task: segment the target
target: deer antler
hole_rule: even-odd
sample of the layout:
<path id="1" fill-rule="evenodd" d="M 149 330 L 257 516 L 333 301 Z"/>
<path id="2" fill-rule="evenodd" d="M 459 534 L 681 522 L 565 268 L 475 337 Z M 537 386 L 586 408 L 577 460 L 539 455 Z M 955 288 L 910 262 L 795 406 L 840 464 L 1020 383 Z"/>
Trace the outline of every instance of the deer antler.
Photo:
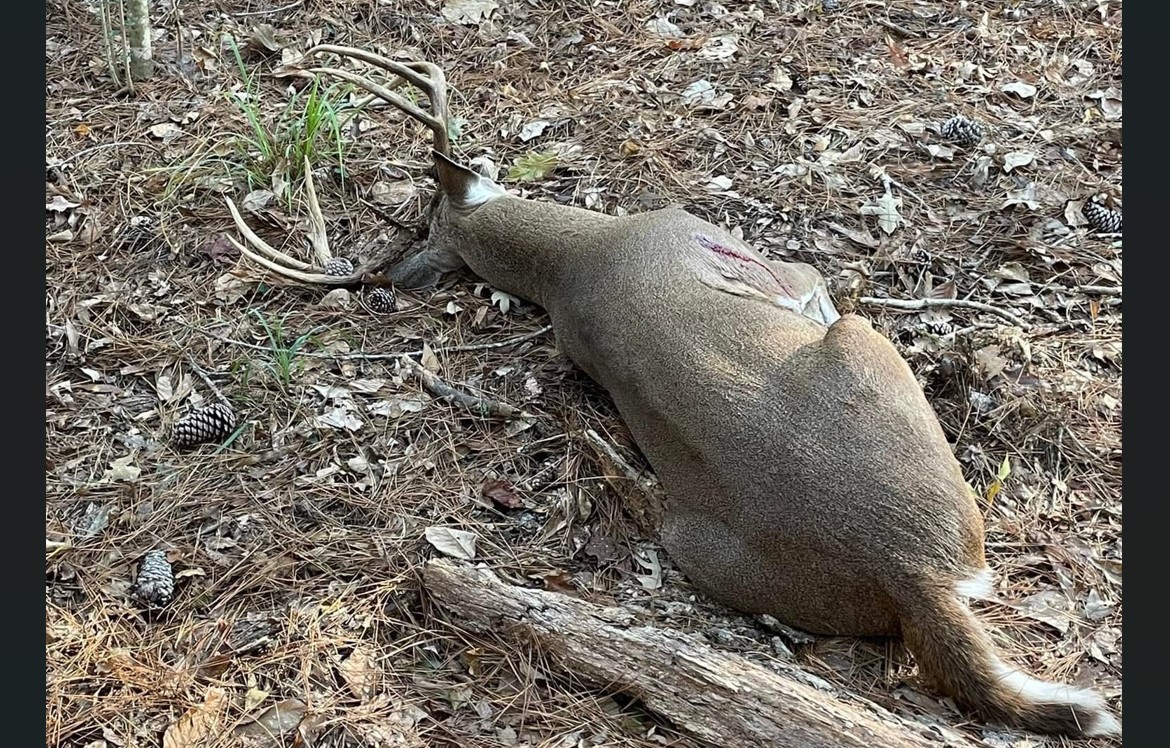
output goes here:
<path id="1" fill-rule="evenodd" d="M 397 62 L 371 52 L 355 48 L 335 45 L 317 45 L 306 52 L 306 57 L 321 53 L 329 53 L 360 60 L 398 76 L 385 86 L 351 72 L 329 67 L 309 68 L 309 73 L 331 75 L 353 83 L 395 107 L 432 130 L 435 149 L 447 156 L 452 155 L 448 130 L 447 86 L 442 68 L 432 63 L 424 61 Z M 410 83 L 427 95 L 430 102 L 430 115 L 409 101 L 392 91 L 405 82 Z"/>
<path id="2" fill-rule="evenodd" d="M 397 62 L 368 51 L 338 45 L 319 45 L 307 51 L 306 58 L 316 54 L 329 53 L 361 60 L 396 75 L 389 83 L 379 84 L 352 72 L 330 67 L 309 67 L 307 72 L 316 75 L 330 75 L 352 83 L 425 125 L 433 132 L 433 148 L 446 156 L 452 155 L 448 130 L 447 87 L 443 71 L 436 65 L 425 61 Z M 365 281 L 380 263 L 375 263 L 341 274 L 325 272 L 334 258 L 330 250 L 324 222 L 313 183 L 310 165 L 306 157 L 304 173 L 310 224 L 309 239 L 317 266 L 296 259 L 270 246 L 249 228 L 231 198 L 225 198 L 236 226 L 252 250 L 229 235 L 228 240 L 245 256 L 280 276 L 300 283 L 326 285 L 350 285 Z M 422 91 L 429 100 L 431 113 L 426 112 L 394 91 L 405 83 L 410 83 Z"/>
<path id="3" fill-rule="evenodd" d="M 310 225 L 308 238 L 318 267 L 299 260 L 274 248 L 257 235 L 246 223 L 231 198 L 225 198 L 235 224 L 247 243 L 256 251 L 252 250 L 229 235 L 228 240 L 246 257 L 281 276 L 301 283 L 325 285 L 350 285 L 363 281 L 368 274 L 376 269 L 377 263 L 357 269 L 343 268 L 349 272 L 331 273 L 326 271 L 334 258 L 329 247 L 324 219 L 318 201 L 307 156 L 304 163 L 305 183 Z"/>

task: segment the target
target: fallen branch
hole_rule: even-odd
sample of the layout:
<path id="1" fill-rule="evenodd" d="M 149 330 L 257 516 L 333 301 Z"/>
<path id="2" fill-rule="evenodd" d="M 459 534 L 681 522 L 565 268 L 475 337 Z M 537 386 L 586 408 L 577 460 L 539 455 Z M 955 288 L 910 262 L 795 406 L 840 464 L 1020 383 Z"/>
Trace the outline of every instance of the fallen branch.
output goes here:
<path id="1" fill-rule="evenodd" d="M 482 397 L 456 389 L 407 355 L 403 355 L 399 359 L 403 366 L 413 373 L 421 382 L 426 389 L 437 398 L 460 406 L 475 414 L 495 417 L 508 420 L 514 419 L 535 420 L 533 415 L 506 403 Z"/>
<path id="2" fill-rule="evenodd" d="M 907 720 L 862 699 L 841 700 L 816 685 L 816 679 L 796 666 L 777 661 L 778 673 L 734 654 L 715 650 L 691 634 L 639 624 L 631 613 L 620 608 L 604 607 L 562 594 L 506 584 L 491 571 L 436 558 L 425 565 L 422 579 L 431 596 L 463 627 L 483 635 L 506 632 L 540 647 L 575 676 L 602 688 L 631 695 L 687 733 L 718 745 L 778 748 L 973 748 L 976 744 L 954 731 Z"/>
<path id="3" fill-rule="evenodd" d="M 985 303 L 964 299 L 949 299 L 933 298 L 909 300 L 869 297 L 863 297 L 858 300 L 860 304 L 907 311 L 919 311 L 929 308 L 966 308 L 985 312 L 997 315 L 1024 329 L 1028 329 L 1032 326 L 1018 316 L 1011 312 Z"/>

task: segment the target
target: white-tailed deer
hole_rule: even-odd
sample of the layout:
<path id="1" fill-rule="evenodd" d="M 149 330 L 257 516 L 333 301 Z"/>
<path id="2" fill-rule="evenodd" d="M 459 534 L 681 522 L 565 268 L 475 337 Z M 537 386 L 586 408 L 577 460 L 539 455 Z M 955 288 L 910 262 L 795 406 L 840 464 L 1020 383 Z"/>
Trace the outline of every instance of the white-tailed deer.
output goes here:
<path id="1" fill-rule="evenodd" d="M 332 67 L 307 71 L 338 76 L 389 102 L 433 130 L 438 193 L 433 203 L 427 246 L 391 271 L 393 281 L 413 288 L 433 284 L 446 272 L 466 266 L 493 286 L 546 308 L 563 352 L 607 390 L 668 494 L 660 540 L 693 584 L 714 598 L 748 613 L 767 613 L 792 625 L 823 635 L 902 636 L 926 678 L 963 708 L 993 721 L 1042 733 L 1084 736 L 1120 734 L 1120 725 L 1095 693 L 1032 678 L 1001 659 L 964 598 L 991 595 L 991 572 L 984 559 L 982 517 L 939 423 L 910 369 L 889 341 L 858 316 L 838 314 L 821 275 L 810 265 L 771 261 L 731 234 L 682 210 L 668 209 L 621 217 L 517 197 L 452 159 L 446 129 L 445 83 L 441 69 L 426 63 L 399 63 L 361 50 L 325 45 L 309 51 L 359 59 L 398 76 L 387 86 Z M 257 257 L 267 266 L 299 282 L 354 283 L 361 276 L 333 277 Z M 406 80 L 426 92 L 432 112 L 427 114 L 391 90 Z M 256 242 L 232 206 L 241 233 Z"/>

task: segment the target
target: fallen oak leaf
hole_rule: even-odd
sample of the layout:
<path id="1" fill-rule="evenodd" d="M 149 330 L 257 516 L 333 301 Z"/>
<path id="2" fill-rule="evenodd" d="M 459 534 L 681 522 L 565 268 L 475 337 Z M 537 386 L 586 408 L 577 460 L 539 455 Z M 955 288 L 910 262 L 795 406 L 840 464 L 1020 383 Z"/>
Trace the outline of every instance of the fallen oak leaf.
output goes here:
<path id="1" fill-rule="evenodd" d="M 338 666 L 340 674 L 353 695 L 363 702 L 369 701 L 376 693 L 378 684 L 379 672 L 376 661 L 368 647 L 359 644 Z"/>
<path id="2" fill-rule="evenodd" d="M 879 226 L 884 233 L 890 235 L 902 224 L 903 220 L 899 210 L 902 204 L 901 198 L 893 195 L 888 189 L 883 195 L 875 200 L 862 206 L 859 210 L 860 215 L 872 215 L 877 217 Z"/>
<path id="3" fill-rule="evenodd" d="M 505 508 L 522 508 L 524 504 L 512 485 L 507 481 L 499 479 L 490 479 L 485 481 L 481 487 L 482 496 Z"/>
<path id="4" fill-rule="evenodd" d="M 425 529 L 425 538 L 432 546 L 445 555 L 468 561 L 475 559 L 475 548 L 476 534 L 448 527 L 432 526 Z"/>
<path id="5" fill-rule="evenodd" d="M 102 483 L 121 481 L 133 482 L 137 480 L 141 473 L 141 469 L 132 463 L 136 455 L 132 453 L 123 457 L 115 459 L 110 462 L 110 467 L 103 475 L 101 481 Z"/>
<path id="6" fill-rule="evenodd" d="M 163 748 L 195 748 L 216 745 L 222 731 L 221 717 L 226 701 L 225 691 L 217 687 L 210 687 L 206 692 L 203 703 L 189 710 L 164 732 L 162 743 Z"/>
<path id="7" fill-rule="evenodd" d="M 51 200 L 46 203 L 46 211 L 63 212 L 79 207 L 81 203 L 69 200 L 59 194 L 54 196 Z"/>
<path id="8" fill-rule="evenodd" d="M 168 122 L 163 122 L 151 126 L 147 128 L 149 133 L 154 137 L 159 139 L 166 144 L 185 134 L 184 130 L 176 124 Z"/>
<path id="9" fill-rule="evenodd" d="M 1036 86 L 1020 81 L 1015 81 L 1001 86 L 1001 91 L 1019 96 L 1021 98 L 1030 98 L 1036 94 L 1038 90 Z"/>
<path id="10" fill-rule="evenodd" d="M 488 19 L 499 6 L 496 0 L 448 0 L 440 7 L 440 15 L 449 22 L 464 25 L 476 25 Z"/>
<path id="11" fill-rule="evenodd" d="M 1013 169 L 1029 165 L 1034 159 L 1034 154 L 1027 151 L 1013 151 L 1005 154 L 1004 159 L 1003 169 L 1005 173 L 1010 173 Z"/>

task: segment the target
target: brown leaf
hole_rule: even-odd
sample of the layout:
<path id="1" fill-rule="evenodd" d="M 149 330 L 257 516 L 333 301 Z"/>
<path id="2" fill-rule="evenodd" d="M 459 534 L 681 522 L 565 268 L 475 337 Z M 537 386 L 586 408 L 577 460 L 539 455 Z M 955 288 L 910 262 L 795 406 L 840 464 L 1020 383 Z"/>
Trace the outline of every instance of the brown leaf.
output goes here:
<path id="1" fill-rule="evenodd" d="M 53 197 L 46 205 L 46 210 L 61 213 L 69 211 L 80 206 L 81 203 L 69 200 L 58 194 Z"/>
<path id="2" fill-rule="evenodd" d="M 239 255 L 239 251 L 230 242 L 225 235 L 221 233 L 214 236 L 201 244 L 196 251 L 210 258 L 214 266 L 228 265 L 234 263 Z"/>
<path id="3" fill-rule="evenodd" d="M 992 272 L 993 276 L 1001 279 L 1015 281 L 1022 283 L 1026 283 L 1030 281 L 1030 277 L 1028 271 L 1018 262 L 1008 262 Z"/>
<path id="4" fill-rule="evenodd" d="M 750 94 L 742 100 L 742 107 L 746 109 L 752 110 L 764 108 L 773 101 L 771 96 L 758 96 Z"/>
<path id="5" fill-rule="evenodd" d="M 1009 605 L 1027 617 L 1049 625 L 1061 633 L 1067 633 L 1070 626 L 1070 617 L 1068 601 L 1062 594 L 1054 590 L 1046 590 L 1034 594 L 1016 603 Z"/>
<path id="6" fill-rule="evenodd" d="M 977 366 L 987 379 L 992 379 L 1002 373 L 1008 362 L 1004 357 L 1000 355 L 1000 350 L 998 346 L 993 344 L 984 347 L 974 352 L 974 356 Z"/>
<path id="7" fill-rule="evenodd" d="M 420 361 L 421 365 L 427 370 L 435 374 L 440 373 L 440 364 L 432 349 L 424 342 L 421 354 Z"/>
<path id="8" fill-rule="evenodd" d="M 261 23 L 254 27 L 252 35 L 248 41 L 248 46 L 257 50 L 263 49 L 272 52 L 276 52 L 289 45 L 287 38 L 283 34 L 278 37 L 278 33 L 272 25 L 265 23 Z"/>
<path id="9" fill-rule="evenodd" d="M 203 746 L 211 747 L 218 744 L 222 728 L 221 723 L 221 716 L 226 700 L 226 693 L 222 688 L 212 687 L 207 690 L 203 703 L 187 712 L 164 732 L 162 744 L 164 748 L 195 748 Z"/>
<path id="10" fill-rule="evenodd" d="M 376 692 L 378 684 L 379 673 L 377 664 L 368 647 L 358 645 L 349 656 L 338 665 L 339 672 L 353 695 L 362 701 L 368 701 Z"/>
<path id="11" fill-rule="evenodd" d="M 175 139 L 185 134 L 185 132 L 179 126 L 169 122 L 161 122 L 147 128 L 149 133 L 154 137 L 162 140 L 164 144 L 169 143 Z"/>
<path id="12" fill-rule="evenodd" d="M 876 248 L 880 246 L 881 242 L 870 234 L 867 230 L 861 229 L 853 229 L 837 223 L 829 222 L 828 227 L 843 235 L 852 241 L 866 248 Z"/>
<path id="13" fill-rule="evenodd" d="M 898 68 L 902 68 L 906 66 L 908 61 L 905 51 L 901 47 L 890 35 L 886 35 L 886 43 L 894 66 Z"/>
<path id="14" fill-rule="evenodd" d="M 585 553 L 595 559 L 599 563 L 610 563 L 623 557 L 624 554 L 621 548 L 611 539 L 595 532 L 591 536 L 589 540 L 585 545 L 583 549 Z"/>
<path id="15" fill-rule="evenodd" d="M 500 506 L 511 509 L 524 507 L 524 503 L 510 483 L 504 480 L 496 479 L 490 479 L 485 481 L 481 487 L 481 494 Z"/>
<path id="16" fill-rule="evenodd" d="M 949 280 L 931 289 L 927 294 L 928 298 L 945 299 L 955 299 L 957 296 L 957 290 L 954 280 Z"/>
<path id="17" fill-rule="evenodd" d="M 259 737 L 281 736 L 299 726 L 307 709 L 304 703 L 297 699 L 286 699 L 266 709 L 255 719 L 237 726 L 233 731 L 237 735 Z"/>
<path id="18" fill-rule="evenodd" d="M 561 570 L 543 575 L 543 580 L 545 585 L 545 589 L 562 593 L 575 591 L 571 574 L 564 570 Z"/>
<path id="19" fill-rule="evenodd" d="M 427 527 L 424 533 L 426 540 L 439 551 L 446 555 L 463 560 L 474 560 L 475 554 L 476 534 L 453 528 L 438 526 Z"/>
<path id="20" fill-rule="evenodd" d="M 78 240 L 85 245 L 90 245 L 96 242 L 104 232 L 104 229 L 100 222 L 96 211 L 91 211 L 85 217 L 84 221 L 81 226 L 76 235 Z"/>

